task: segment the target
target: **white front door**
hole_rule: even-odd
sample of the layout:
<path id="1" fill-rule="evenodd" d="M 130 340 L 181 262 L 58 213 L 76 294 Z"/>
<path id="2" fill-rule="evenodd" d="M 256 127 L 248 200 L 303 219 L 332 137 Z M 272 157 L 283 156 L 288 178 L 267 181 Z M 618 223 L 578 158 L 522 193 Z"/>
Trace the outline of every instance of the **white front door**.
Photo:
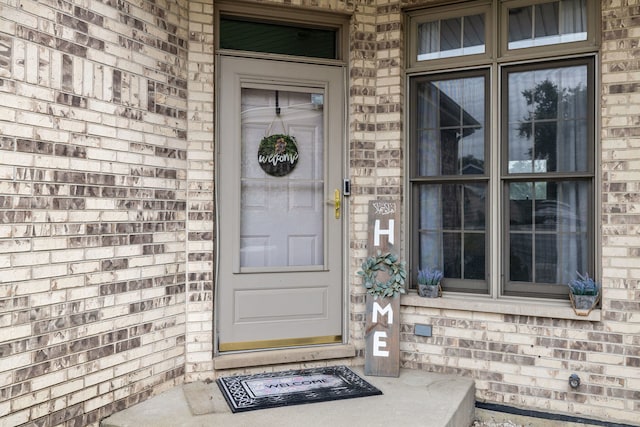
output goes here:
<path id="1" fill-rule="evenodd" d="M 343 318 L 343 255 L 342 228 L 344 213 L 341 196 L 344 143 L 344 69 L 340 67 L 222 56 L 220 63 L 218 166 L 219 218 L 220 222 L 217 309 L 218 350 L 222 352 L 342 342 Z"/>

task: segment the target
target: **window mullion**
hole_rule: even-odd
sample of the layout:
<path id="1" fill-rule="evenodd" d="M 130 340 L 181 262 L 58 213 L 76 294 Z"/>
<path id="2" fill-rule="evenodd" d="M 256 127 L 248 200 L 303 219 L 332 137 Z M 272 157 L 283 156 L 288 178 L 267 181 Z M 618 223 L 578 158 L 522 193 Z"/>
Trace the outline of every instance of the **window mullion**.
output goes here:
<path id="1" fill-rule="evenodd" d="M 494 60 L 489 79 L 490 115 L 490 121 L 491 125 L 488 131 L 488 146 L 489 152 L 488 156 L 490 167 L 489 174 L 490 178 L 489 189 L 489 214 L 490 220 L 488 224 L 489 242 L 489 252 L 490 256 L 488 277 L 490 294 L 493 299 L 497 299 L 501 293 L 501 289 L 504 279 L 501 273 L 504 253 L 501 242 L 504 242 L 501 224 L 504 220 L 503 215 L 504 210 L 502 206 L 503 201 L 501 176 L 500 172 L 501 152 L 500 133 L 496 130 L 501 129 L 500 100 L 500 74 L 497 64 Z"/>

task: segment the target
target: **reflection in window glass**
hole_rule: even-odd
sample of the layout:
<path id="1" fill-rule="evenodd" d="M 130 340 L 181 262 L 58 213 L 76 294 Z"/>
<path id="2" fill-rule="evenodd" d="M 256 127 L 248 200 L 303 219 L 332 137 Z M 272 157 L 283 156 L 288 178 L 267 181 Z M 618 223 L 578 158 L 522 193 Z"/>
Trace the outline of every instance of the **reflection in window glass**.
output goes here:
<path id="1" fill-rule="evenodd" d="M 461 36 L 462 24 L 460 18 L 449 19 L 440 21 L 441 26 L 440 37 L 441 47 L 440 45 L 440 50 L 447 51 L 461 48 Z"/>
<path id="2" fill-rule="evenodd" d="M 595 66 L 598 40 L 589 30 L 594 30 L 598 2 L 587 0 L 495 0 L 484 5 L 474 2 L 465 10 L 460 2 L 438 2 L 436 7 L 408 12 L 412 40 L 407 44 L 414 50 L 409 57 L 409 187 L 411 271 L 429 266 L 444 270 L 443 291 L 448 292 L 480 293 L 523 297 L 567 299 L 566 284 L 579 271 L 595 272 L 595 244 L 596 134 Z M 504 45 L 493 46 L 494 37 L 486 38 L 489 29 L 508 49 L 520 49 L 509 53 Z M 522 48 L 568 43 L 548 49 Z M 490 128 L 490 123 L 499 123 L 499 129 Z"/>
<path id="3" fill-rule="evenodd" d="M 485 146 L 485 81 L 483 76 L 448 80 L 426 81 L 417 84 L 418 99 L 417 138 L 419 142 L 418 151 L 418 173 L 423 176 L 484 174 Z"/>
<path id="4" fill-rule="evenodd" d="M 587 15 L 586 0 L 560 0 L 525 7 L 511 8 L 508 14 L 508 49 L 516 49 L 587 40 Z"/>
<path id="5" fill-rule="evenodd" d="M 241 88 L 241 117 L 240 214 L 240 267 L 246 268 L 309 266 L 322 266 L 325 261 L 325 206 L 323 199 L 326 184 L 324 177 L 324 111 L 318 103 L 324 98 L 324 94 L 281 90 L 277 86 L 272 90 L 248 88 Z M 288 171 L 285 175 L 273 174 L 261 166 L 261 153 L 266 152 L 271 154 L 273 162 L 288 162 L 290 158 L 284 156 L 294 154 L 299 157 L 300 165 Z M 266 138 L 275 135 L 283 135 L 291 137 L 286 141 L 279 141 Z M 276 101 L 281 109 L 280 117 L 275 112 Z"/>
<path id="6" fill-rule="evenodd" d="M 418 25 L 418 61 L 458 56 L 485 53 L 485 18 L 483 14 L 452 18 L 427 22 Z"/>
<path id="7" fill-rule="evenodd" d="M 554 18 L 559 16 L 559 2 L 553 2 L 551 3 L 546 3 L 535 6 L 535 14 L 534 25 L 535 23 L 534 36 L 537 40 L 546 37 L 557 36 L 560 34 L 559 29 L 559 20 Z"/>
<path id="8" fill-rule="evenodd" d="M 420 268 L 428 267 L 441 269 L 444 273 L 445 278 L 462 279 L 485 280 L 486 228 L 486 184 L 427 184 L 419 186 L 420 225 L 419 223 L 420 245 L 419 250 Z"/>
<path id="9" fill-rule="evenodd" d="M 587 74 L 587 65 L 508 73 L 508 173 L 537 173 L 586 171 L 588 167 Z"/>
<path id="10" fill-rule="evenodd" d="M 585 271 L 588 265 L 588 205 L 589 183 L 582 181 L 550 181 L 546 182 L 527 182 L 509 183 L 509 227 L 510 281 L 561 284 L 567 283 L 574 276 L 576 271 Z M 529 188 L 530 198 L 513 197 L 512 190 L 522 194 L 522 188 Z M 538 192 L 539 184 L 544 184 L 544 193 Z"/>

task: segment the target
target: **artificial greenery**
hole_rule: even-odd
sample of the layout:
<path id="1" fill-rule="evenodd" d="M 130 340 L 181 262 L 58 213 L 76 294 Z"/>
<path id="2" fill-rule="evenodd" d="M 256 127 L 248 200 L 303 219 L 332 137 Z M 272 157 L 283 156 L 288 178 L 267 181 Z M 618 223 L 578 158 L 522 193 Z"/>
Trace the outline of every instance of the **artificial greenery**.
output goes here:
<path id="1" fill-rule="evenodd" d="M 395 254 L 389 253 L 382 254 L 379 250 L 376 256 L 368 257 L 362 264 L 362 270 L 357 273 L 364 278 L 364 285 L 368 293 L 376 298 L 379 297 L 394 297 L 405 292 L 406 270 L 404 261 L 400 262 L 398 258 Z M 389 277 L 387 281 L 380 282 L 376 279 L 379 271 L 385 271 Z"/>
<path id="2" fill-rule="evenodd" d="M 600 286 L 597 282 L 586 273 L 583 275 L 576 271 L 578 277 L 570 281 L 568 284 L 570 291 L 573 295 L 592 295 L 594 296 L 599 294 Z"/>
<path id="3" fill-rule="evenodd" d="M 299 155 L 295 137 L 291 135 L 281 134 L 276 134 L 265 136 L 259 144 L 258 153 L 258 162 L 261 168 L 268 174 L 272 176 L 279 177 L 286 175 L 293 171 L 299 159 Z"/>
<path id="4" fill-rule="evenodd" d="M 419 269 L 417 275 L 417 280 L 418 284 L 432 286 L 438 286 L 443 278 L 443 274 L 440 270 L 433 268 L 428 267 L 425 269 Z"/>

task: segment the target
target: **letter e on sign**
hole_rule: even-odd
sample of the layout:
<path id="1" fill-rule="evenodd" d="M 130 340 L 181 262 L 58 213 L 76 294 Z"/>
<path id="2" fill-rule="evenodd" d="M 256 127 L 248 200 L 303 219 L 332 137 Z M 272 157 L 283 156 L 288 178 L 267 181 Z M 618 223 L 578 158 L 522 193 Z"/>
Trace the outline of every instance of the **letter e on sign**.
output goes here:
<path id="1" fill-rule="evenodd" d="M 389 351 L 381 350 L 381 348 L 386 348 L 386 342 L 383 340 L 387 338 L 386 332 L 382 331 L 377 331 L 374 333 L 373 344 L 373 355 L 377 357 L 389 357 Z"/>

